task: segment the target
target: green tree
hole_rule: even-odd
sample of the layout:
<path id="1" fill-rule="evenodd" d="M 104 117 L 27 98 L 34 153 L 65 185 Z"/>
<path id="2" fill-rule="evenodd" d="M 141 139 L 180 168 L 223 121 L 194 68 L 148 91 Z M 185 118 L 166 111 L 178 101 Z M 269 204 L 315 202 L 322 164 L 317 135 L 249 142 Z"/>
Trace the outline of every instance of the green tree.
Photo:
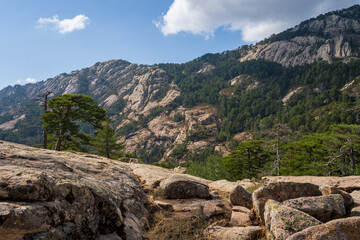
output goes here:
<path id="1" fill-rule="evenodd" d="M 329 160 L 327 165 L 334 165 L 334 171 L 340 171 L 341 175 L 347 175 L 355 171 L 356 165 L 360 158 L 360 154 L 358 150 L 360 147 L 360 125 L 354 125 L 338 124 L 330 126 L 330 131 L 327 135 L 327 137 L 325 140 L 330 152 Z"/>
<path id="2" fill-rule="evenodd" d="M 75 143 L 78 139 L 81 143 L 88 144 L 91 138 L 90 135 L 80 132 L 80 128 L 79 123 L 87 123 L 91 125 L 95 128 L 101 127 L 101 122 L 106 119 L 106 110 L 95 104 L 93 98 L 80 94 L 64 94 L 66 95 L 61 95 L 54 98 L 49 101 L 49 109 L 42 116 L 44 124 L 44 127 L 47 132 L 55 135 L 57 140 L 56 141 L 55 150 L 59 151 L 62 149 L 68 149 L 67 146 L 69 143 Z M 68 141 L 64 145 L 63 141 Z"/>
<path id="3" fill-rule="evenodd" d="M 102 128 L 97 132 L 96 136 L 90 143 L 92 147 L 92 149 L 99 153 L 99 155 L 104 156 L 108 158 L 116 158 L 122 156 L 123 154 L 121 150 L 124 148 L 124 142 L 118 143 L 119 139 L 116 135 L 114 130 L 110 125 L 110 121 L 108 120 L 103 123 L 103 124 Z"/>
<path id="4" fill-rule="evenodd" d="M 229 179 L 232 180 L 236 180 L 240 179 L 258 177 L 258 174 L 263 170 L 266 165 L 270 160 L 270 155 L 268 151 L 264 147 L 264 142 L 259 140 L 252 140 L 250 141 L 242 142 L 235 148 L 231 152 L 231 153 L 223 158 L 223 164 L 228 173 L 230 174 Z"/>
<path id="5" fill-rule="evenodd" d="M 284 175 L 326 175 L 329 169 L 325 166 L 326 160 L 329 155 L 327 146 L 324 141 L 324 134 L 313 134 L 311 135 L 307 135 L 302 137 L 299 141 L 288 144 L 287 151 L 283 158 L 281 170 Z"/>

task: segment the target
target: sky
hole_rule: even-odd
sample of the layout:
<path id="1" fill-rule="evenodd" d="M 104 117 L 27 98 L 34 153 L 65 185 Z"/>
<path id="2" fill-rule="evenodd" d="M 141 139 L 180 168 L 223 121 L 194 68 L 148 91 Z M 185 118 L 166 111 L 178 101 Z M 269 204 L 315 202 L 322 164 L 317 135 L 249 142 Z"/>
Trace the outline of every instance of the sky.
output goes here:
<path id="1" fill-rule="evenodd" d="M 246 44 L 251 44 L 294 26 L 307 19 L 323 13 L 348 7 L 360 3 L 360 0 L 196 0 L 50 0 L 0 0 L 0 89 L 9 85 L 33 83 L 76 70 L 91 66 L 97 62 L 113 59 L 120 59 L 139 64 L 172 63 L 183 63 L 208 53 L 216 53 L 234 49 Z"/>

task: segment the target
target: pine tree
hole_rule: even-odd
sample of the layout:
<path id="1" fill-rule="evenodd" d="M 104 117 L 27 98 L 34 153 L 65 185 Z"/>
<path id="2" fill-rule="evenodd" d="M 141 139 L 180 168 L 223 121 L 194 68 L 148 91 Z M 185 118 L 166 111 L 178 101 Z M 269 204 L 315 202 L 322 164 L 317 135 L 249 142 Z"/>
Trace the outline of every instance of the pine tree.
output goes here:
<path id="1" fill-rule="evenodd" d="M 108 120 L 103 123 L 103 127 L 100 129 L 98 131 L 95 138 L 91 141 L 92 149 L 97 152 L 98 152 L 99 155 L 104 156 L 108 158 L 114 158 L 112 159 L 119 157 L 123 154 L 121 150 L 124 148 L 124 142 L 118 143 L 119 139 L 116 135 L 114 130 L 110 125 L 110 121 Z"/>

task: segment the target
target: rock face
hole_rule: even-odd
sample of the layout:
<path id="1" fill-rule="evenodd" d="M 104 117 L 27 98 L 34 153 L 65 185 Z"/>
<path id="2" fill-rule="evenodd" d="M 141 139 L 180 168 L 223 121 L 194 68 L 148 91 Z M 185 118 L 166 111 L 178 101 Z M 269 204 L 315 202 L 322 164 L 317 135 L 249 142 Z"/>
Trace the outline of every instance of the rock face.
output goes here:
<path id="1" fill-rule="evenodd" d="M 334 219 L 341 218 L 345 217 L 346 214 L 344 201 L 343 197 L 339 194 L 333 194 L 327 196 L 309 197 L 305 197 L 294 199 L 287 200 L 282 203 L 286 206 L 297 209 L 310 215 L 314 217 L 322 222 L 326 222 Z"/>
<path id="2" fill-rule="evenodd" d="M 354 16 L 359 10 L 359 6 L 357 5 L 340 12 L 334 12 L 319 16 L 318 18 L 309 20 L 302 23 L 295 27 L 277 35 L 267 40 L 257 43 L 256 45 L 238 50 L 242 55 L 239 61 L 245 61 L 253 59 L 263 59 L 279 63 L 285 66 L 290 66 L 301 65 L 314 62 L 319 60 L 323 60 L 331 62 L 335 59 L 349 59 L 353 57 L 357 57 L 358 45 L 353 43 L 359 39 L 360 27 L 360 23 L 359 18 Z"/>
<path id="3" fill-rule="evenodd" d="M 265 203 L 270 199 L 281 202 L 290 199 L 308 196 L 320 196 L 321 194 L 320 189 L 319 191 L 319 186 L 312 184 L 308 183 L 282 182 L 278 182 L 276 183 L 272 183 L 264 186 L 258 189 L 254 192 L 252 197 L 253 199 L 253 204 L 257 214 L 260 218 L 261 222 L 264 222 L 264 217 Z"/>
<path id="4" fill-rule="evenodd" d="M 252 194 L 250 193 L 241 186 L 239 184 L 230 194 L 230 200 L 232 204 L 238 206 L 242 206 L 251 209 L 253 204 L 252 203 Z"/>
<path id="5" fill-rule="evenodd" d="M 358 176 L 336 177 L 328 177 L 306 176 L 267 176 L 262 178 L 262 179 L 265 183 L 286 182 L 305 183 L 309 183 L 319 185 L 326 185 L 338 188 L 339 189 L 345 191 L 350 191 L 359 190 L 360 188 L 360 179 Z"/>
<path id="6" fill-rule="evenodd" d="M 0 142 L 0 239 L 95 239 L 99 237 L 105 239 L 110 236 L 114 239 L 146 239 L 145 222 L 149 213 L 145 207 L 147 199 L 141 186 L 128 167 L 123 163 L 96 156 L 78 155 L 70 153 L 43 150 L 5 142 Z"/>
<path id="7" fill-rule="evenodd" d="M 288 240 L 313 240 L 332 239 L 351 240 L 355 240 L 359 239 L 360 233 L 360 217 L 350 217 L 352 218 L 340 219 L 331 221 L 325 224 L 320 225 L 308 228 L 289 237 Z"/>
<path id="8" fill-rule="evenodd" d="M 184 175 L 175 175 L 160 183 L 160 187 L 163 192 L 165 199 L 177 199 L 198 198 L 208 198 L 210 195 L 208 186 L 191 178 Z"/>
<path id="9" fill-rule="evenodd" d="M 251 227 L 239 227 L 227 228 L 219 226 L 209 226 L 205 231 L 204 235 L 210 237 L 210 239 L 219 240 L 227 239 L 228 240 L 253 240 L 260 239 L 263 234 L 262 230 L 264 230 L 260 227 L 255 226 Z"/>
<path id="10" fill-rule="evenodd" d="M 267 200 L 265 207 L 265 224 L 267 229 L 268 239 L 284 240 L 292 234 L 310 227 L 318 225 L 323 223 L 311 216 L 301 211 L 285 206 L 278 202 L 273 200 Z"/>

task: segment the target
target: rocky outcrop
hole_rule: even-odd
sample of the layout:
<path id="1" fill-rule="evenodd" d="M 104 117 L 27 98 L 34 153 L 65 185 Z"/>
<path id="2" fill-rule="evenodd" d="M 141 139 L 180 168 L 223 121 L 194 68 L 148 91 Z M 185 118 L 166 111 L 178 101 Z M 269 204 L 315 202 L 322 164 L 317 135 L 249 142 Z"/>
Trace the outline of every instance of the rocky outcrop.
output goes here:
<path id="1" fill-rule="evenodd" d="M 308 228 L 289 237 L 288 240 L 305 240 L 309 239 L 314 240 L 331 239 L 354 240 L 359 239 L 360 233 L 360 217 L 351 217 L 353 218 L 340 219 L 331 221 L 325 224 L 320 225 Z"/>
<path id="2" fill-rule="evenodd" d="M 238 50 L 241 54 L 240 61 L 245 61 L 255 59 L 263 59 L 279 63 L 285 67 L 308 64 L 316 61 L 323 60 L 330 62 L 339 59 L 348 60 L 358 56 L 359 45 L 353 44 L 359 40 L 360 26 L 359 18 L 353 16 L 360 10 L 358 5 L 340 12 L 334 12 L 323 15 L 317 18 L 306 21 L 293 28 L 258 43 L 256 45 Z"/>
<path id="3" fill-rule="evenodd" d="M 5 142 L 0 142 L 0 239 L 94 239 L 112 235 L 114 239 L 141 239 L 146 238 L 146 221 L 148 217 L 147 198 L 140 184 L 126 164 L 104 158 L 91 155 L 78 155 L 71 153 L 43 150 Z"/>
<path id="4" fill-rule="evenodd" d="M 210 239 L 219 240 L 227 239 L 228 240 L 255 240 L 260 239 L 263 235 L 263 230 L 262 228 L 257 226 L 247 227 L 236 227 L 228 228 L 214 225 L 209 227 L 204 231 L 204 235 L 210 238 Z"/>
<path id="5" fill-rule="evenodd" d="M 322 224 L 322 222 L 307 214 L 303 212 L 290 207 L 285 206 L 278 202 L 270 199 L 266 203 L 264 216 L 265 220 L 265 224 L 267 231 L 267 238 L 269 239 L 284 240 L 293 234 L 300 231 L 310 227 Z"/>
<path id="6" fill-rule="evenodd" d="M 320 196 L 321 194 L 320 189 L 319 191 L 319 186 L 313 184 L 307 183 L 283 182 L 279 182 L 275 183 L 272 183 L 264 186 L 256 190 L 252 195 L 253 203 L 255 209 L 257 214 L 262 222 L 264 222 L 265 203 L 270 199 L 281 202 L 286 200 L 291 199 L 308 196 Z"/>
<path id="7" fill-rule="evenodd" d="M 253 204 L 252 203 L 252 194 L 250 193 L 241 186 L 239 184 L 230 194 L 230 200 L 232 204 L 238 206 L 242 206 L 251 209 Z"/>
<path id="8" fill-rule="evenodd" d="M 266 184 L 280 182 L 284 182 L 305 183 L 309 183 L 319 185 L 327 185 L 332 186 L 344 191 L 351 191 L 360 190 L 360 178 L 357 176 L 335 177 L 328 177 L 308 176 L 267 176 L 262 178 L 262 179 Z"/>
<path id="9" fill-rule="evenodd" d="M 208 186 L 200 182 L 196 181 L 192 178 L 187 177 L 184 175 L 175 175 L 160 183 L 160 187 L 166 199 L 177 199 L 200 198 L 209 198 L 210 195 Z"/>
<path id="10" fill-rule="evenodd" d="M 344 201 L 343 197 L 339 194 L 332 194 L 332 195 L 313 197 L 305 197 L 294 199 L 287 200 L 283 202 L 284 205 L 301 211 L 306 213 L 312 216 L 322 222 L 326 222 L 334 219 L 341 218 L 345 217 L 346 214 Z"/>

